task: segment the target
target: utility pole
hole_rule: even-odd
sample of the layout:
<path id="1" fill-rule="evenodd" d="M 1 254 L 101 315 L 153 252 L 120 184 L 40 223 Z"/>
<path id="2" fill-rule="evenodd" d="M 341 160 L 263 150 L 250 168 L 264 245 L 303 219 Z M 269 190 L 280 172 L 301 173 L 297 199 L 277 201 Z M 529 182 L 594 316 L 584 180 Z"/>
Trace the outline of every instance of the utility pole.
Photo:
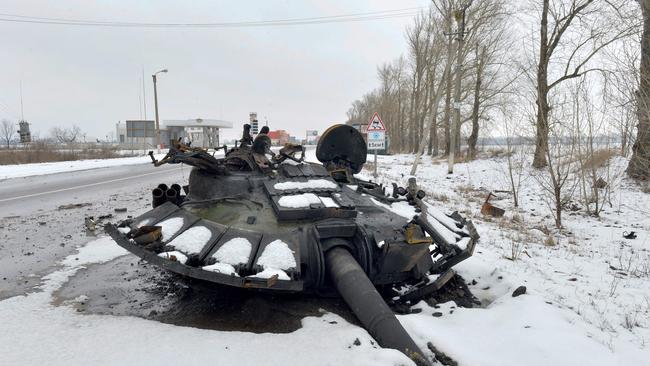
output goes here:
<path id="1" fill-rule="evenodd" d="M 21 117 L 21 121 L 24 121 L 24 116 L 23 99 L 23 94 L 22 83 L 22 79 L 20 82 L 20 99 Z"/>
<path id="2" fill-rule="evenodd" d="M 143 94 L 139 93 L 139 101 L 140 119 L 143 120 L 144 120 L 143 115 L 143 108 L 142 101 L 142 95 Z M 141 80 L 137 82 L 140 84 Z"/>
<path id="3" fill-rule="evenodd" d="M 146 103 L 146 91 L 145 82 L 144 71 L 144 67 L 142 67 L 142 79 L 141 77 L 142 83 L 142 104 L 144 115 L 144 120 L 148 119 L 147 118 Z"/>
<path id="4" fill-rule="evenodd" d="M 454 116 L 450 130 L 450 149 L 448 157 L 448 174 L 453 174 L 454 161 L 456 149 L 456 131 L 460 125 L 461 90 L 462 72 L 462 65 L 463 57 L 462 55 L 464 43 L 465 27 L 465 16 L 467 10 L 474 0 L 470 0 L 459 10 L 454 13 L 456 20 L 459 24 L 457 34 L 457 61 L 455 69 L 455 76 L 454 109 Z M 460 141 L 458 141 L 459 149 L 460 151 Z"/>
<path id="5" fill-rule="evenodd" d="M 169 71 L 166 69 L 164 69 L 157 72 L 152 75 L 153 80 L 154 92 L 154 97 L 155 119 L 156 141 L 157 148 L 160 148 L 160 139 L 159 116 L 158 110 L 157 89 L 157 74 L 160 73 L 166 73 Z"/>

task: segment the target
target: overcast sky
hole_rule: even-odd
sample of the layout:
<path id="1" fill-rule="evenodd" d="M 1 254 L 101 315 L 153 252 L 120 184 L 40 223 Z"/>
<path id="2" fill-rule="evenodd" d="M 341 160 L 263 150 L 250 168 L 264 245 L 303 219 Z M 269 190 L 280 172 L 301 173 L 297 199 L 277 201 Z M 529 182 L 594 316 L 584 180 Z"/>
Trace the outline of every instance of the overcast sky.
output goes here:
<path id="1" fill-rule="evenodd" d="M 351 102 L 377 85 L 376 66 L 400 55 L 406 49 L 403 32 L 412 19 L 407 17 L 357 22 L 273 27 L 239 28 L 183 29 L 118 28 L 0 22 L 2 53 L 0 60 L 0 117 L 17 121 L 20 117 L 20 84 L 22 80 L 25 118 L 42 137 L 53 127 L 78 125 L 90 136 L 104 138 L 114 127 L 117 121 L 140 118 L 141 73 L 144 66 L 148 117 L 153 120 L 153 98 L 151 73 L 167 67 L 170 73 L 159 76 L 159 108 L 161 119 L 216 118 L 235 122 L 236 130 L 225 133 L 227 137 L 239 135 L 239 126 L 248 119 L 248 112 L 257 111 L 261 122 L 268 118 L 271 129 L 285 129 L 301 137 L 308 128 L 322 130 L 332 123 L 344 121 Z M 0 13 L 39 17 L 130 22 L 165 23 L 196 23 L 250 21 L 327 16 L 426 6 L 430 2 L 425 0 L 291 1 L 129 1 L 42 1 L 23 0 L 0 3 Z"/>

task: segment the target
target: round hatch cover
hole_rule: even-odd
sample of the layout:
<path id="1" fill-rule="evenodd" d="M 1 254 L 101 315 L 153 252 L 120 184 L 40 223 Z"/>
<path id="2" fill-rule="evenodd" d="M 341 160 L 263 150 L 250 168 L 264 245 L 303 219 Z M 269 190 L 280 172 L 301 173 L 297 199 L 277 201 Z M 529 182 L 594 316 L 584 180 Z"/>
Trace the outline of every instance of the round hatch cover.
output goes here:
<path id="1" fill-rule="evenodd" d="M 319 161 L 325 163 L 330 162 L 339 163 L 345 161 L 355 174 L 361 171 L 363 165 L 366 161 L 367 155 L 367 148 L 365 140 L 359 131 L 349 125 L 337 124 L 327 129 L 320 138 L 317 146 L 316 155 Z"/>

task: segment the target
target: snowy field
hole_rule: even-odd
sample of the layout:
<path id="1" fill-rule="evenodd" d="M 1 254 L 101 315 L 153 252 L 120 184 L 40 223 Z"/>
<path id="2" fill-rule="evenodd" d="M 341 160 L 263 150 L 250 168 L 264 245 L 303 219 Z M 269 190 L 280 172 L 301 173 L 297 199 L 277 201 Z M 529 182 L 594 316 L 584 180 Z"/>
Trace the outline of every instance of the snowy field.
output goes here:
<path id="1" fill-rule="evenodd" d="M 481 237 L 474 256 L 454 268 L 463 276 L 483 305 L 473 309 L 459 308 L 452 302 L 432 307 L 423 302 L 413 305 L 422 312 L 397 317 L 430 358 L 426 343 L 431 342 L 462 365 L 647 365 L 650 358 L 650 257 L 648 237 L 650 230 L 650 195 L 642 192 L 636 184 L 623 178 L 618 181 L 611 207 L 607 206 L 600 218 L 586 217 L 580 212 L 565 215 L 563 232 L 553 230 L 553 221 L 534 179 L 527 179 L 522 187 L 520 209 L 514 209 L 511 195 L 499 192 L 494 204 L 507 210 L 505 218 L 482 218 L 479 209 L 488 191 L 508 190 L 504 158 L 483 159 L 457 165 L 454 176 L 446 176 L 447 165 L 425 157 L 417 175 L 418 183 L 429 193 L 426 200 L 445 211 L 457 210 L 473 220 Z M 59 269 L 44 277 L 39 291 L 0 301 L 0 353 L 4 365 L 38 364 L 75 365 L 85 364 L 154 365 L 170 364 L 267 365 L 412 365 L 410 361 L 398 351 L 379 348 L 366 331 L 331 313 L 303 318 L 301 329 L 285 334 L 216 331 L 171 325 L 135 317 L 81 314 L 75 311 L 74 301 L 57 306 L 52 304 L 53 294 L 75 274 L 96 263 L 108 262 L 127 253 L 108 238 L 99 238 L 79 248 L 79 252 L 64 259 Z M 380 181 L 405 185 L 413 157 L 408 155 L 379 156 Z M 525 295 L 512 298 L 511 293 L 520 285 L 528 287 Z M 622 239 L 623 231 L 633 231 L 639 235 L 635 240 Z M 625 160 L 617 158 L 613 165 L 624 166 Z"/>
<path id="2" fill-rule="evenodd" d="M 506 158 L 483 159 L 455 165 L 455 175 L 447 176 L 447 163 L 425 157 L 417 175 L 419 185 L 429 193 L 427 200 L 447 210 L 457 210 L 474 221 L 481 238 L 473 257 L 454 268 L 470 283 L 470 290 L 483 302 L 483 309 L 458 309 L 439 318 L 430 319 L 427 314 L 441 309 L 432 309 L 423 303 L 416 306 L 423 308 L 423 313 L 399 317 L 409 331 L 429 340 L 464 365 L 648 365 L 650 358 L 650 238 L 650 194 L 643 193 L 637 184 L 621 175 L 615 183 L 611 207 L 607 206 L 600 218 L 588 217 L 581 212 L 565 213 L 563 232 L 556 231 L 544 194 L 539 188 L 530 168 L 523 171 L 524 182 L 520 193 L 520 207 L 515 210 L 511 194 L 498 193 L 494 205 L 506 209 L 506 215 L 501 219 L 485 218 L 480 213 L 480 207 L 489 191 L 509 190 Z M 413 159 L 411 155 L 379 156 L 379 181 L 407 183 Z M 622 171 L 628 162 L 618 156 L 612 163 L 613 171 Z M 511 292 L 521 284 L 527 287 L 527 295 L 513 298 Z M 627 240 L 622 237 L 624 231 L 637 231 L 638 237 L 634 240 Z M 454 304 L 446 304 L 445 311 Z M 372 176 L 366 170 L 366 179 Z"/>

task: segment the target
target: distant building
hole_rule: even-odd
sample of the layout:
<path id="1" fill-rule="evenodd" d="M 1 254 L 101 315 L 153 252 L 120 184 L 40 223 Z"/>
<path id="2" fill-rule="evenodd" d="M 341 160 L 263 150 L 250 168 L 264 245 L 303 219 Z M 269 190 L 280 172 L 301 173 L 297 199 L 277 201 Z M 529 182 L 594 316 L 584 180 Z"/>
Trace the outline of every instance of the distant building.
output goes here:
<path id="1" fill-rule="evenodd" d="M 318 140 L 318 131 L 316 130 L 306 130 L 306 135 L 305 144 L 309 145 L 313 144 L 317 144 Z"/>
<path id="2" fill-rule="evenodd" d="M 178 120 L 165 120 L 163 123 L 165 127 L 165 133 L 166 139 L 162 140 L 162 131 L 161 134 L 161 140 L 167 142 L 171 140 L 176 140 L 181 137 L 185 142 L 191 142 L 191 146 L 207 148 L 216 147 L 220 145 L 220 139 L 219 130 L 222 128 L 232 128 L 234 123 L 226 121 L 211 119 L 198 119 Z"/>
<path id="3" fill-rule="evenodd" d="M 121 144 L 131 148 L 153 148 L 156 144 L 155 120 L 128 120 L 123 123 L 119 121 L 116 125 L 116 129 L 117 141 Z"/>
<path id="4" fill-rule="evenodd" d="M 288 132 L 284 130 L 274 130 L 276 131 L 271 131 L 267 134 L 271 140 L 272 145 L 283 145 L 289 142 L 290 140 L 290 136 Z"/>
<path id="5" fill-rule="evenodd" d="M 251 126 L 251 134 L 254 135 L 258 134 L 259 132 L 259 123 L 256 112 L 250 112 L 249 115 L 249 122 Z"/>
<path id="6" fill-rule="evenodd" d="M 18 132 L 20 137 L 20 142 L 23 143 L 28 143 L 32 142 L 30 129 L 28 121 L 22 120 L 19 123 L 19 128 Z"/>
<path id="7" fill-rule="evenodd" d="M 160 140 L 164 147 L 168 147 L 171 140 L 178 140 L 179 138 L 186 143 L 191 143 L 191 146 L 201 147 L 205 148 L 216 147 L 220 145 L 220 137 L 219 130 L 222 128 L 232 128 L 232 122 L 212 119 L 199 119 L 177 120 L 163 120 L 160 127 Z M 118 142 L 126 148 L 151 148 L 155 147 L 157 143 L 157 139 L 154 120 L 128 120 L 124 123 L 118 122 L 116 128 Z"/>

